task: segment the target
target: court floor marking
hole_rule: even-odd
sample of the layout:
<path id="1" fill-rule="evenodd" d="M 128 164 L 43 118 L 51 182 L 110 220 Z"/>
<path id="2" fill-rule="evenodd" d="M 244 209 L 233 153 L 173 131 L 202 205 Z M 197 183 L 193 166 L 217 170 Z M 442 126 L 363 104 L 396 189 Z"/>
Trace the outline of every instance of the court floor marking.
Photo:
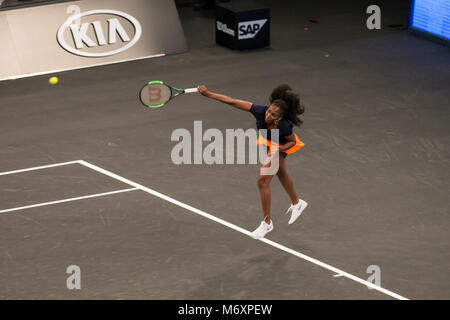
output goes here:
<path id="1" fill-rule="evenodd" d="M 250 232 L 240 227 L 195 208 L 137 183 L 99 167 L 83 160 L 72 161 L 24 169 L 11 171 L 0 173 L 0 176 L 55 167 L 74 164 L 79 164 L 101 173 L 129 185 L 133 186 L 133 188 L 119 190 L 103 193 L 55 201 L 28 206 L 8 209 L 0 211 L 1 213 L 25 209 L 35 207 L 78 200 L 102 196 L 118 193 L 140 190 L 146 192 L 193 212 L 219 223 L 244 234 L 250 236 Z M 390 296 L 400 300 L 409 300 L 409 299 L 362 279 L 315 259 L 268 239 L 264 238 L 259 240 L 274 247 L 327 269 L 336 273 L 333 277 L 338 277 L 343 276 Z"/>
<path id="2" fill-rule="evenodd" d="M 79 160 L 78 163 L 110 177 L 132 186 L 183 208 L 233 229 L 250 237 L 251 232 L 233 224 L 202 211 L 165 195 L 123 177 L 104 169 L 83 160 Z M 338 276 L 343 276 L 397 299 L 402 300 L 409 300 L 409 299 L 360 278 L 327 264 L 284 246 L 280 244 L 265 238 L 259 240 L 260 241 L 305 260 L 334 272 Z"/>
<path id="3" fill-rule="evenodd" d="M 8 209 L 0 210 L 0 213 L 4 213 L 21 210 L 38 207 L 56 204 L 74 201 L 91 198 L 98 197 L 115 194 L 127 192 L 138 190 L 140 190 L 140 188 L 133 187 L 135 188 L 131 188 L 119 190 L 108 192 L 78 197 L 59 200 L 48 202 L 25 206 L 13 208 Z"/>
<path id="4" fill-rule="evenodd" d="M 24 169 L 16 170 L 6 172 L 2 172 L 1 171 L 0 176 L 13 174 L 25 172 L 30 171 L 38 170 L 56 167 L 61 166 L 69 165 L 74 164 L 79 164 L 80 160 L 75 160 L 77 161 L 72 161 L 60 163 L 58 163 L 50 165 L 41 166 L 37 167 L 33 167 Z"/>

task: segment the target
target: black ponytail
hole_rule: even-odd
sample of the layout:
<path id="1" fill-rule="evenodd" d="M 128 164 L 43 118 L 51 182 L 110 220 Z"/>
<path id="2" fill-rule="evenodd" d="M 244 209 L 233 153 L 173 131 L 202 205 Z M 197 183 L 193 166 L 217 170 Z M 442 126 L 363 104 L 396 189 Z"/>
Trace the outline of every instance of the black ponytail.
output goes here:
<path id="1" fill-rule="evenodd" d="M 272 92 L 269 98 L 270 103 L 278 106 L 281 110 L 284 118 L 290 121 L 294 126 L 299 126 L 304 123 L 299 117 L 299 115 L 303 114 L 305 110 L 304 105 L 300 103 L 299 95 L 294 93 L 289 85 L 283 84 L 276 87 Z"/>

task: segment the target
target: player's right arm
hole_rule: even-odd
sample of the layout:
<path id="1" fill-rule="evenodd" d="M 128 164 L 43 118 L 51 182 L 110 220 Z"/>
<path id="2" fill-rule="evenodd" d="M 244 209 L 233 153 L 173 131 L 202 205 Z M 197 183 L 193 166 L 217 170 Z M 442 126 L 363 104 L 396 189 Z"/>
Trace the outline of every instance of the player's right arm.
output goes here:
<path id="1" fill-rule="evenodd" d="M 215 93 L 210 91 L 203 85 L 199 86 L 198 85 L 198 89 L 199 93 L 206 97 L 217 100 L 223 103 L 225 103 L 234 107 L 242 110 L 249 111 L 253 103 L 246 101 L 232 98 L 228 96 L 220 94 Z"/>

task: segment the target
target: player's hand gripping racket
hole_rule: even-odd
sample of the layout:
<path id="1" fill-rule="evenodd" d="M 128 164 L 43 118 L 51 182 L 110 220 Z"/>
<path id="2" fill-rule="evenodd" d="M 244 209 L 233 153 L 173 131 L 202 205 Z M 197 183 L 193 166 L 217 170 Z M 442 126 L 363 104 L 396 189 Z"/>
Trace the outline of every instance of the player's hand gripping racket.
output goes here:
<path id="1" fill-rule="evenodd" d="M 164 83 L 161 81 L 150 81 L 141 89 L 140 94 L 140 100 L 142 104 L 150 108 L 158 108 L 164 106 L 167 102 L 176 97 L 184 93 L 191 93 L 198 92 L 197 88 L 182 89 L 173 87 Z"/>

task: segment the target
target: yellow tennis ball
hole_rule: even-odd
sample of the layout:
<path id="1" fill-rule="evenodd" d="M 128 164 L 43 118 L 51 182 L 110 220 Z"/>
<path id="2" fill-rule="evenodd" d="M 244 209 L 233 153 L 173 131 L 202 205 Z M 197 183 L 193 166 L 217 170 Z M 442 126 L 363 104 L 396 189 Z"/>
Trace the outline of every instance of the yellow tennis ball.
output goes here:
<path id="1" fill-rule="evenodd" d="M 58 82 L 58 78 L 56 77 L 52 77 L 49 79 L 49 83 L 54 85 L 55 84 L 59 83 Z"/>

